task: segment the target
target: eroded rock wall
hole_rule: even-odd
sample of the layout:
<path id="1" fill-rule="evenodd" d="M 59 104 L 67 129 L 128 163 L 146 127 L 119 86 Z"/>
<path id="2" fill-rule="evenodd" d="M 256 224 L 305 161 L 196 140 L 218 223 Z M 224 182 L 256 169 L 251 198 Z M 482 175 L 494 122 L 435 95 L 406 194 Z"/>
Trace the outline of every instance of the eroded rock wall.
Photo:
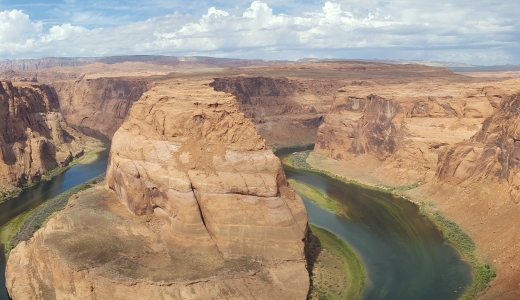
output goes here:
<path id="1" fill-rule="evenodd" d="M 198 245 L 217 246 L 219 252 L 229 255 L 248 255 L 290 260 L 303 259 L 303 240 L 306 229 L 306 213 L 301 201 L 288 186 L 279 160 L 265 145 L 265 140 L 258 134 L 253 125 L 240 111 L 236 101 L 232 95 L 211 91 L 196 80 L 179 83 L 158 84 L 154 92 L 147 93 L 133 108 L 130 118 L 115 135 L 107 176 L 107 184 L 131 211 L 139 215 L 155 213 L 167 217 L 172 224 L 172 230 L 187 235 L 185 240 Z M 201 240 L 196 242 L 195 235 Z"/>
<path id="2" fill-rule="evenodd" d="M 518 218 L 520 212 L 519 147 L 520 95 L 516 95 L 506 97 L 494 114 L 485 120 L 481 129 L 471 139 L 442 148 L 439 154 L 437 171 L 434 180 L 412 193 L 417 198 L 421 198 L 433 202 L 444 212 L 446 216 L 461 225 L 475 240 L 480 258 L 492 262 L 497 269 L 497 277 L 491 284 L 491 288 L 482 299 L 518 299 L 520 295 L 520 229 Z"/>
<path id="3" fill-rule="evenodd" d="M 338 160 L 336 170 L 345 176 L 371 184 L 401 187 L 409 197 L 420 202 L 431 203 L 449 219 L 460 225 L 475 241 L 478 258 L 496 265 L 497 275 L 484 299 L 518 299 L 520 287 L 520 240 L 517 217 L 520 212 L 519 200 L 520 194 L 518 172 L 520 147 L 517 142 L 520 111 L 519 83 L 518 78 L 496 82 L 459 83 L 437 79 L 437 82 L 410 82 L 398 85 L 369 82 L 348 85 L 338 90 L 332 109 L 319 129 L 315 150 L 308 160 L 319 168 L 320 157 L 326 156 Z M 426 183 L 417 189 L 415 183 Z"/>
<path id="4" fill-rule="evenodd" d="M 349 84 L 338 90 L 331 110 L 318 130 L 314 153 L 352 164 L 353 168 L 358 168 L 390 185 L 408 185 L 429 181 L 434 178 L 437 168 L 438 152 L 443 147 L 467 140 L 481 129 L 485 119 L 493 114 L 503 97 L 510 95 L 512 82 L 494 83 L 493 87 L 485 83 L 453 83 L 441 82 L 409 82 L 405 84 L 380 84 L 368 81 Z"/>
<path id="5" fill-rule="evenodd" d="M 216 78 L 210 85 L 217 91 L 221 91 L 235 95 L 241 110 L 255 125 L 260 135 L 266 139 L 269 145 L 282 146 L 309 144 L 314 142 L 317 129 L 322 123 L 325 116 L 330 109 L 335 91 L 344 84 L 338 79 L 322 80 L 317 78 L 309 79 L 289 79 L 284 77 L 242 76 Z"/>
<path id="6" fill-rule="evenodd" d="M 60 103 L 61 110 L 67 121 L 72 124 L 89 127 L 98 130 L 111 137 L 123 123 L 129 112 L 132 106 L 151 86 L 152 79 L 140 78 L 122 78 L 100 77 L 102 78 L 82 79 L 71 81 L 65 81 L 52 83 L 56 90 Z"/>
<path id="7" fill-rule="evenodd" d="M 11 186 L 18 186 L 40 180 L 43 175 L 53 168 L 64 166 L 83 153 L 87 138 L 68 126 L 60 112 L 60 107 L 57 95 L 53 88 L 45 85 L 15 84 L 5 81 L 0 83 L 0 185 L 7 189 Z"/>

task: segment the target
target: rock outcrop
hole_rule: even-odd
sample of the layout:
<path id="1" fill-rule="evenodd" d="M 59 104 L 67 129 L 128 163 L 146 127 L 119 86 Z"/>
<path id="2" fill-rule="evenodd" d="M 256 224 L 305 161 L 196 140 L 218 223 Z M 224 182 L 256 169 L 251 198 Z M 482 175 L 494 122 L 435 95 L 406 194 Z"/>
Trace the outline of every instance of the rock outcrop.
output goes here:
<path id="1" fill-rule="evenodd" d="M 0 82 L 0 186 L 2 190 L 8 190 L 12 187 L 34 182 L 40 180 L 43 175 L 53 168 L 65 166 L 75 158 L 83 154 L 87 142 L 94 142 L 89 138 L 69 127 L 59 111 L 60 107 L 56 93 L 53 88 L 45 85 L 15 84 L 8 82 Z"/>
<path id="2" fill-rule="evenodd" d="M 344 84 L 340 80 L 296 79 L 289 79 L 282 77 L 254 77 L 238 76 L 217 78 L 210 84 L 217 91 L 223 91 L 236 96 L 241 110 L 255 125 L 258 131 L 267 141 L 269 145 L 282 146 L 309 144 L 314 142 L 317 130 L 330 108 L 335 91 Z"/>
<path id="3" fill-rule="evenodd" d="M 338 90 L 331 110 L 318 130 L 315 153 L 351 164 L 353 168 L 359 168 L 366 173 L 382 179 L 387 185 L 409 185 L 432 180 L 436 172 L 439 149 L 447 145 L 453 145 L 468 139 L 480 130 L 485 119 L 493 114 L 503 97 L 510 95 L 510 88 L 516 81 L 494 83 L 493 88 L 486 83 L 457 83 L 442 79 L 430 82 L 410 80 L 406 84 L 380 84 L 370 81 L 354 82 Z"/>
<path id="4" fill-rule="evenodd" d="M 133 104 L 148 90 L 151 85 L 152 79 L 138 77 L 120 78 L 103 77 L 90 79 L 85 78 L 74 81 L 66 81 L 53 83 L 59 98 L 62 113 L 69 123 L 82 126 L 86 126 L 98 130 L 111 137 L 123 123 L 129 112 Z"/>
<path id="5" fill-rule="evenodd" d="M 517 218 L 519 212 L 520 180 L 518 176 L 520 153 L 518 126 L 520 115 L 519 79 L 496 81 L 481 78 L 481 82 L 463 82 L 438 78 L 430 81 L 416 79 L 397 84 L 383 84 L 373 81 L 353 82 L 338 90 L 331 110 L 318 130 L 316 146 L 308 160 L 314 167 L 326 166 L 328 170 L 365 183 L 384 186 L 398 186 L 416 201 L 433 204 L 449 219 L 460 225 L 475 241 L 479 258 L 494 264 L 497 269 L 497 277 L 491 284 L 491 288 L 486 294 L 485 299 L 518 299 L 520 287 L 520 242 Z M 334 165 L 322 156 L 337 160 Z M 418 183 L 425 183 L 417 188 Z"/>
<path id="6" fill-rule="evenodd" d="M 28 242 L 21 244 L 11 252 L 7 267 L 7 287 L 13 299 L 35 298 L 116 299 L 305 299 L 310 288 L 305 258 L 305 238 L 307 230 L 307 214 L 302 201 L 287 183 L 279 160 L 266 148 L 264 139 L 258 135 L 252 122 L 241 113 L 235 98 L 231 95 L 215 91 L 207 85 L 212 81 L 178 80 L 158 84 L 135 103 L 127 120 L 114 136 L 106 183 L 109 189 L 98 187 L 79 195 Z"/>
<path id="7" fill-rule="evenodd" d="M 491 289 L 483 299 L 520 299 L 520 238 L 518 234 L 520 227 L 517 217 L 520 213 L 520 180 L 519 176 L 520 160 L 520 148 L 518 140 L 520 140 L 520 94 L 505 98 L 495 113 L 485 121 L 481 129 L 469 140 L 444 148 L 440 150 L 436 178 L 413 193 L 418 196 L 433 201 L 447 216 L 463 226 L 471 235 L 477 244 L 480 256 L 493 262 L 497 269 L 497 277 L 491 284 Z"/>

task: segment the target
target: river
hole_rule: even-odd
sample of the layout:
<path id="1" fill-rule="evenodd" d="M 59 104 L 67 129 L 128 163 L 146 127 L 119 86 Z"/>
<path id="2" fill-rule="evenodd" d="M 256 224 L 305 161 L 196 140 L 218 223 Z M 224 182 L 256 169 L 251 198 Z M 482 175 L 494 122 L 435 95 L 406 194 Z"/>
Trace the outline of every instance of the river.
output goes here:
<path id="1" fill-rule="evenodd" d="M 0 228 L 22 213 L 32 210 L 48 200 L 78 185 L 88 181 L 102 174 L 106 171 L 108 161 L 109 153 L 110 140 L 105 136 L 99 132 L 86 128 L 76 128 L 86 134 L 102 141 L 108 149 L 100 153 L 96 161 L 87 165 L 75 165 L 62 174 L 58 175 L 47 181 L 42 181 L 29 188 L 23 190 L 19 196 L 8 201 L 0 204 Z M 0 258 L 0 300 L 7 300 L 9 299 L 5 285 L 5 268 L 6 262 L 3 253 L 3 247 L 0 246 L 1 253 Z"/>
<path id="2" fill-rule="evenodd" d="M 366 283 L 361 299 L 376 299 L 401 300 L 405 299 L 436 300 L 441 299 L 446 300 L 457 299 L 472 282 L 471 269 L 470 265 L 461 259 L 459 252 L 449 244 L 432 222 L 420 214 L 417 206 L 407 200 L 390 194 L 364 188 L 334 179 L 322 174 L 300 170 L 284 165 L 286 176 L 309 185 L 333 199 L 340 205 L 345 205 L 349 218 L 342 217 L 324 210 L 304 199 L 310 223 L 328 230 L 342 239 L 353 248 L 364 265 L 366 274 Z M 274 153 L 282 159 L 293 152 L 307 149 L 283 149 Z"/>

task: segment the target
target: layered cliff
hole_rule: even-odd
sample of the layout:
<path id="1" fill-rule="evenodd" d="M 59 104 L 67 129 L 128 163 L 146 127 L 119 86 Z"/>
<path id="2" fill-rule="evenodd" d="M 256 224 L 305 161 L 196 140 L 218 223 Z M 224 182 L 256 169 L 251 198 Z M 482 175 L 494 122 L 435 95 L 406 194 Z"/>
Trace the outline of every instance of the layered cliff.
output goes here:
<path id="1" fill-rule="evenodd" d="M 459 224 L 475 241 L 478 258 L 496 265 L 497 277 L 486 294 L 485 299 L 518 299 L 520 287 L 520 242 L 517 216 L 520 212 L 518 168 L 519 163 L 518 126 L 520 113 L 519 80 L 485 81 L 467 83 L 437 79 L 427 82 L 418 80 L 402 84 L 382 84 L 371 81 L 353 83 L 339 89 L 330 112 L 319 129 L 315 149 L 307 161 L 313 165 L 368 184 L 398 187 L 416 201 L 431 203 L 449 219 Z M 322 156 L 335 159 L 334 163 Z M 417 188 L 417 183 L 426 183 Z"/>
<path id="2" fill-rule="evenodd" d="M 438 152 L 441 147 L 454 144 L 468 139 L 480 129 L 485 119 L 491 115 L 504 97 L 511 94 L 515 81 L 497 82 L 491 86 L 487 83 L 453 83 L 443 79 L 430 82 L 418 81 L 405 84 L 380 84 L 370 81 L 354 82 L 338 90 L 331 110 L 318 130 L 315 153 L 348 163 L 352 168 L 361 170 L 388 185 L 408 185 L 432 180 L 435 175 L 437 167 Z"/>
<path id="3" fill-rule="evenodd" d="M 93 143 L 90 138 L 84 136 L 68 126 L 63 117 L 59 111 L 60 107 L 57 95 L 53 88 L 45 85 L 15 84 L 8 82 L 0 82 L 0 184 L 1 190 L 9 190 L 14 186 L 18 186 L 40 180 L 43 175 L 52 169 L 64 166 L 83 153 L 87 143 Z"/>
<path id="4" fill-rule="evenodd" d="M 520 182 L 519 178 L 520 154 L 520 94 L 505 98 L 495 113 L 485 121 L 481 129 L 469 140 L 442 149 L 439 154 L 438 167 L 434 180 L 413 193 L 432 201 L 451 218 L 461 224 L 475 238 L 481 257 L 491 260 L 497 268 L 497 279 L 492 282 L 492 287 L 484 299 L 518 299 L 520 295 L 520 238 L 518 234 L 520 227 L 516 217 L 520 214 Z"/>
<path id="5" fill-rule="evenodd" d="M 322 122 L 332 103 L 334 93 L 343 83 L 338 80 L 300 79 L 290 79 L 283 77 L 257 77 L 237 76 L 217 78 L 210 84 L 215 90 L 230 93 L 236 96 L 241 110 L 248 118 L 252 120 L 260 134 L 265 138 L 270 145 L 283 146 L 314 143 L 317 129 Z"/>
<path id="6" fill-rule="evenodd" d="M 90 79 L 84 78 L 73 81 L 66 81 L 56 82 L 51 85 L 55 87 L 60 103 L 61 111 L 66 119 L 69 123 L 96 129 L 111 137 L 123 123 L 125 119 L 128 115 L 131 107 L 150 87 L 152 80 L 140 77 L 121 78 L 103 77 Z"/>
<path id="7" fill-rule="evenodd" d="M 11 252 L 7 267 L 7 287 L 13 299 L 35 298 L 118 299 L 138 298 L 147 299 L 305 299 L 310 288 L 305 258 L 305 238 L 307 230 L 307 215 L 302 201 L 287 183 L 279 160 L 266 148 L 264 139 L 259 136 L 252 123 L 239 110 L 238 104 L 232 95 L 214 91 L 208 84 L 212 81 L 178 80 L 158 84 L 135 103 L 127 120 L 114 136 L 106 183 L 109 189 L 98 187 L 80 194 L 29 241 L 22 243 Z"/>

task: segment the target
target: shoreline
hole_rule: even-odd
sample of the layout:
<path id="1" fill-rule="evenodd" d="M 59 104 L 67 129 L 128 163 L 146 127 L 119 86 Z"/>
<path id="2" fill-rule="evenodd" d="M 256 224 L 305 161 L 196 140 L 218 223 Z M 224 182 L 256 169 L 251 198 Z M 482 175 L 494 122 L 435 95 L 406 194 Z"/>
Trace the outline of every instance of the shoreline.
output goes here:
<path id="1" fill-rule="evenodd" d="M 41 182 L 50 180 L 55 177 L 63 173 L 68 170 L 72 167 L 76 165 L 84 165 L 92 163 L 99 158 L 99 154 L 107 149 L 104 145 L 102 141 L 95 139 L 97 141 L 92 145 L 87 146 L 88 151 L 84 152 L 80 157 L 74 158 L 70 163 L 65 166 L 61 167 L 57 167 L 50 170 L 42 176 L 40 180 L 30 183 L 25 184 L 20 187 L 13 186 L 13 189 L 7 193 L 6 196 L 4 191 L 0 197 L 0 204 L 11 200 L 19 196 L 25 189 L 30 188 L 37 184 Z"/>
<path id="2" fill-rule="evenodd" d="M 326 229 L 315 225 L 309 224 L 309 245 L 307 259 L 311 268 L 309 272 L 311 280 L 311 287 L 308 299 L 343 299 L 347 300 L 356 299 L 360 299 L 366 281 L 365 274 L 365 269 L 359 258 L 353 249 L 349 247 L 347 243 Z"/>
<path id="3" fill-rule="evenodd" d="M 401 193 L 418 187 L 421 185 L 414 185 L 403 187 L 399 187 L 372 185 L 339 175 L 325 169 L 320 169 L 307 163 L 307 159 L 312 150 L 305 150 L 291 154 L 281 163 L 285 163 L 294 168 L 325 175 L 333 179 L 336 179 L 347 184 L 352 184 L 363 188 L 391 194 L 391 195 L 400 197 L 418 206 L 420 214 L 430 220 L 446 239 L 459 253 L 463 259 L 469 263 L 472 269 L 472 275 L 473 279 L 472 284 L 465 289 L 464 293 L 457 299 L 476 299 L 484 295 L 489 288 L 489 284 L 496 276 L 495 266 L 480 259 L 476 255 L 476 250 L 474 241 L 459 225 L 443 216 L 443 214 L 436 209 L 433 204 L 414 200 L 409 196 Z M 296 149 L 299 147 L 287 147 Z"/>
<path id="4" fill-rule="evenodd" d="M 43 203 L 39 206 L 31 210 L 21 214 L 0 228 L 0 242 L 4 247 L 4 255 L 7 261 L 11 250 L 14 249 L 19 242 L 29 240 L 38 229 L 41 228 L 54 213 L 65 208 L 71 197 L 80 192 L 90 188 L 104 181 L 105 174 L 102 174 L 88 181 L 78 185 L 70 189 Z"/>

